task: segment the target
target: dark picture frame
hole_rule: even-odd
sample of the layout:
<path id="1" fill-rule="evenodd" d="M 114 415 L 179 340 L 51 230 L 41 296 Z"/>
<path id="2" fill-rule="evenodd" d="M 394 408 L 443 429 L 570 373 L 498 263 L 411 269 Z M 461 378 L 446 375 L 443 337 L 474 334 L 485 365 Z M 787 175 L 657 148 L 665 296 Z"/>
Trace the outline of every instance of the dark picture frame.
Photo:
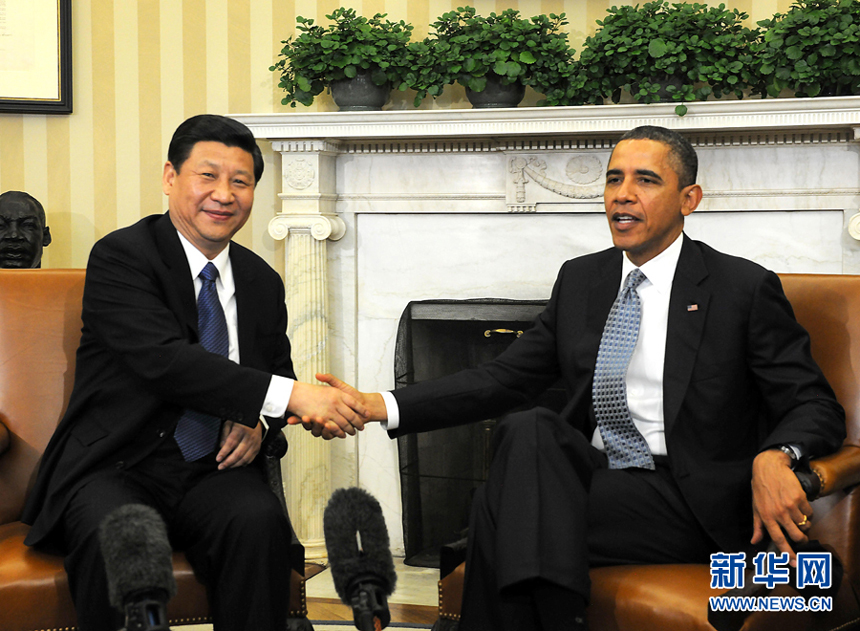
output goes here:
<path id="1" fill-rule="evenodd" d="M 28 63 L 18 67 L 0 66 L 0 113 L 47 114 L 72 114 L 72 33 L 71 0 L 4 0 L 5 13 L 0 13 L 0 46 L 24 47 Z M 44 28 L 47 23 L 56 28 L 57 37 L 44 37 Z M 31 19 L 23 22 L 15 18 L 24 9 L 31 14 Z"/>

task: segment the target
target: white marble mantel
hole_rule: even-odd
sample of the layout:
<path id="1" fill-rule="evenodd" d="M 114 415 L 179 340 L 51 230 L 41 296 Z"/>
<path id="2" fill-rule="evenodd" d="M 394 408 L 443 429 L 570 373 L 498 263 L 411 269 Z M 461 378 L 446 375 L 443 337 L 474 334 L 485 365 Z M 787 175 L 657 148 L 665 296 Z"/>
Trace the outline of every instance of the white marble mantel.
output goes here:
<path id="1" fill-rule="evenodd" d="M 283 114 L 241 115 L 235 117 L 250 127 L 258 138 L 276 140 L 337 139 L 343 141 L 386 139 L 514 138 L 533 135 L 546 137 L 573 136 L 579 137 L 597 134 L 619 134 L 639 125 L 658 125 L 682 131 L 699 132 L 744 132 L 762 130 L 848 131 L 860 129 L 860 97 L 834 97 L 814 99 L 760 99 L 699 102 L 689 104 L 689 113 L 683 117 L 676 116 L 672 104 L 581 106 L 577 107 L 423 110 L 393 110 L 374 112 L 294 112 Z"/>
<path id="2" fill-rule="evenodd" d="M 622 132 L 645 123 L 683 131 L 695 145 L 700 159 L 699 181 L 707 193 L 700 209 L 687 220 L 687 233 L 725 251 L 748 257 L 779 272 L 860 273 L 860 223 L 860 97 L 777 99 L 691 103 L 686 117 L 675 116 L 673 105 L 626 105 L 488 110 L 402 110 L 354 113 L 316 112 L 235 116 L 280 154 L 282 185 L 270 230 L 274 238 L 287 238 L 287 286 L 292 335 L 303 336 L 295 357 L 300 378 L 326 367 L 365 391 L 393 388 L 394 338 L 399 317 L 408 301 L 432 298 L 546 298 L 563 260 L 611 245 L 602 212 L 601 181 L 611 148 Z M 320 552 L 321 512 L 332 487 L 358 483 L 381 500 L 395 552 L 402 550 L 396 446 L 377 425 L 353 439 L 321 445 L 292 433 L 287 478 L 292 517 L 313 555 Z"/>

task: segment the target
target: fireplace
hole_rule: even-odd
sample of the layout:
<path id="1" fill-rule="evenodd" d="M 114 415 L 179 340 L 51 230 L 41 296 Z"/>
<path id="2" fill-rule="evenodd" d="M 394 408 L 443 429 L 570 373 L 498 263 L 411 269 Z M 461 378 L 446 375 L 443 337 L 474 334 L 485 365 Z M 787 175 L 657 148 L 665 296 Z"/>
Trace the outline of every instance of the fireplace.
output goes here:
<path id="1" fill-rule="evenodd" d="M 497 419 L 489 418 L 480 422 L 398 438 L 399 459 L 405 552 L 405 562 L 410 565 L 438 567 L 440 546 L 461 540 L 468 525 L 470 506 L 474 491 L 487 477 L 492 456 L 492 439 Z M 474 299 L 470 300 L 431 300 L 410 302 L 404 311 L 398 327 L 394 367 L 397 388 L 446 375 L 490 361 L 530 327 L 547 302 L 497 299 Z M 536 399 L 518 409 L 541 406 L 560 411 L 564 405 L 565 395 L 562 385 L 557 383 Z"/>

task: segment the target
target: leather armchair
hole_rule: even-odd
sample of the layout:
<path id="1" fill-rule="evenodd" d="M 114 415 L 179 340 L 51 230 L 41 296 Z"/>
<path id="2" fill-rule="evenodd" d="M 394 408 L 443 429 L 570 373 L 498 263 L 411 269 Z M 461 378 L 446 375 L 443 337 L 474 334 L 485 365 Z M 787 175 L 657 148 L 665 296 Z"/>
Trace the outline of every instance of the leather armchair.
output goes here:
<path id="1" fill-rule="evenodd" d="M 798 320 L 810 332 L 813 355 L 830 382 L 846 412 L 847 438 L 838 452 L 812 461 L 810 467 L 818 487 L 813 504 L 814 516 L 810 537 L 833 549 L 844 565 L 844 576 L 839 592 L 833 596 L 833 611 L 825 613 L 754 612 L 745 617 L 742 631 L 860 629 L 860 609 L 858 602 L 860 579 L 860 489 L 855 488 L 860 482 L 860 276 L 838 275 L 781 275 L 781 280 Z M 715 631 L 708 621 L 708 598 L 725 593 L 711 588 L 709 565 L 684 565 L 622 566 L 591 569 L 592 592 L 587 614 L 590 628 L 595 631 Z M 465 565 L 461 563 L 450 571 L 443 566 L 439 587 L 439 619 L 434 629 L 452 631 L 459 620 Z M 772 595 L 797 595 L 787 586 L 777 586 Z"/>
<path id="2" fill-rule="evenodd" d="M 29 527 L 19 521 L 27 491 L 34 478 L 40 457 L 65 410 L 74 380 L 75 353 L 80 340 L 80 315 L 85 270 L 0 270 L 0 490 L 0 608 L 3 631 L 70 630 L 76 629 L 76 617 L 61 557 L 32 549 L 22 544 Z M 210 623 L 205 587 L 197 581 L 183 553 L 174 552 L 173 562 L 178 591 L 167 607 L 170 625 Z M 283 596 L 290 599 L 289 629 L 311 629 L 307 616 L 303 574 L 293 568 L 290 593 Z M 267 470 L 272 488 L 283 499 L 278 459 L 286 453 L 286 438 L 280 437 L 267 455 Z M 296 565 L 303 570 L 303 558 Z"/>

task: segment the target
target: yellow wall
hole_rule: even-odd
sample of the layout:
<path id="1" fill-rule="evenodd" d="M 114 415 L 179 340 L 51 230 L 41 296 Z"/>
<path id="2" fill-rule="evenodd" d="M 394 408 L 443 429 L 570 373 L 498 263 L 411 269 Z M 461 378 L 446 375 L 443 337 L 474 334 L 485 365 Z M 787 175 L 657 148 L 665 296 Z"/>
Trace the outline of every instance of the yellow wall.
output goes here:
<path id="1" fill-rule="evenodd" d="M 342 4 L 341 0 L 73 0 L 74 114 L 66 116 L 0 114 L 0 190 L 27 190 L 45 205 L 54 241 L 44 252 L 44 267 L 84 267 L 93 242 L 110 231 L 165 208 L 159 182 L 170 136 L 177 125 L 188 116 L 205 112 L 222 114 L 288 112 L 291 108 L 281 105 L 276 78 L 268 69 L 282 48 L 281 41 L 292 34 L 297 14 L 325 23 L 325 15 Z M 622 3 L 611 0 L 479 0 L 473 4 L 481 15 L 513 7 L 528 17 L 540 13 L 567 13 L 572 43 L 576 49 L 610 5 Z M 280 269 L 282 243 L 275 243 L 266 233 L 266 225 L 277 207 L 275 163 L 267 146 L 263 146 L 267 171 L 257 190 L 256 212 L 237 238 Z M 393 21 L 402 19 L 414 24 L 416 37 L 426 36 L 428 24 L 445 12 L 468 3 L 449 0 L 368 0 L 350 5 L 366 17 L 384 11 Z M 737 0 L 734 6 L 751 14 L 751 22 L 788 10 L 791 0 Z M 449 88 L 439 101 L 424 101 L 423 108 L 464 107 L 461 89 Z M 391 107 L 408 108 L 412 97 L 402 93 L 394 96 Z M 333 103 L 325 96 L 312 109 L 335 110 Z"/>

